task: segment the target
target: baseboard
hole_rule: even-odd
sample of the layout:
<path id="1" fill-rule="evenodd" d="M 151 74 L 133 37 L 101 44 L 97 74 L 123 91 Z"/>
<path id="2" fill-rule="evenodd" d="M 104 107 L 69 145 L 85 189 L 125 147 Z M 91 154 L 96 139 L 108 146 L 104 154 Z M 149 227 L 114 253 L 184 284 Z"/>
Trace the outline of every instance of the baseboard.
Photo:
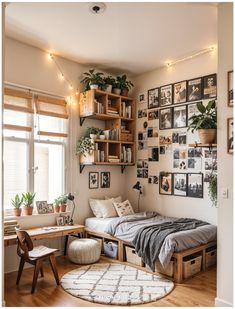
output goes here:
<path id="1" fill-rule="evenodd" d="M 215 299 L 215 307 L 233 307 L 233 304 L 221 299 L 217 297 Z"/>

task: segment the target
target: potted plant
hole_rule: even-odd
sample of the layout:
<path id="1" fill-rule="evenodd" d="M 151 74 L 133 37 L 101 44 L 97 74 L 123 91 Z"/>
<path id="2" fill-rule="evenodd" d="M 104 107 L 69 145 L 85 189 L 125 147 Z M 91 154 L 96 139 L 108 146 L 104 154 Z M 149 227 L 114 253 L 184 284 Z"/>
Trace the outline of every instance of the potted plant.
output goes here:
<path id="1" fill-rule="evenodd" d="M 33 201 L 36 193 L 32 193 L 28 192 L 26 194 L 22 193 L 23 201 L 23 206 L 24 204 L 23 210 L 23 214 L 26 215 L 32 215 L 33 209 Z"/>
<path id="2" fill-rule="evenodd" d="M 98 131 L 99 139 L 105 140 L 103 139 L 105 139 L 104 130 L 100 129 L 98 129 Z"/>
<path id="3" fill-rule="evenodd" d="M 217 206 L 217 174 L 211 174 L 209 178 L 209 186 L 208 188 L 209 192 L 208 192 L 213 206 Z"/>
<path id="4" fill-rule="evenodd" d="M 95 72 L 95 69 L 92 69 L 87 72 L 84 73 L 85 77 L 81 80 L 81 83 L 84 85 L 85 91 L 92 89 L 98 89 L 98 88 L 103 86 L 104 82 L 102 76 L 105 75 L 101 72 Z"/>
<path id="5" fill-rule="evenodd" d="M 115 84 L 115 78 L 110 75 L 105 77 L 104 76 L 103 82 L 104 80 L 104 90 L 111 93 L 112 91 L 112 89 Z"/>
<path id="6" fill-rule="evenodd" d="M 76 152 L 77 154 L 85 156 L 91 154 L 92 150 L 94 150 L 94 144 L 90 138 L 86 137 L 82 137 L 78 140 L 76 148 Z"/>
<path id="7" fill-rule="evenodd" d="M 60 212 L 64 212 L 66 211 L 67 203 L 67 199 L 68 201 L 67 195 L 63 194 L 65 195 L 61 195 L 59 198 L 60 204 Z"/>
<path id="8" fill-rule="evenodd" d="M 125 73 L 124 75 L 120 76 L 117 77 L 116 81 L 116 85 L 121 91 L 120 90 L 121 95 L 126 96 L 128 96 L 128 93 L 130 89 L 134 86 L 132 82 L 127 80 L 127 77 Z"/>
<path id="9" fill-rule="evenodd" d="M 99 134 L 99 129 L 94 127 L 88 127 L 86 131 L 86 137 L 90 137 L 92 139 L 96 139 L 98 134 Z"/>
<path id="10" fill-rule="evenodd" d="M 215 141 L 216 137 L 217 125 L 217 121 L 216 104 L 215 100 L 213 100 L 208 102 L 207 106 L 203 106 L 202 102 L 198 102 L 196 106 L 197 106 L 198 112 L 199 113 L 195 114 L 189 118 L 190 122 L 189 127 L 188 125 L 188 130 L 191 130 L 191 132 L 194 132 L 194 130 L 198 131 L 200 140 L 201 143 L 206 144 L 211 144 Z"/>
<path id="11" fill-rule="evenodd" d="M 60 202 L 59 198 L 58 198 L 54 200 L 54 211 L 58 213 L 59 213 L 60 209 Z"/>
<path id="12" fill-rule="evenodd" d="M 13 200 L 12 198 L 12 204 L 14 208 L 13 211 L 15 216 L 20 216 L 21 214 L 22 209 L 20 208 L 23 202 L 23 198 L 21 197 L 20 199 L 19 194 L 16 194 L 14 198 Z"/>

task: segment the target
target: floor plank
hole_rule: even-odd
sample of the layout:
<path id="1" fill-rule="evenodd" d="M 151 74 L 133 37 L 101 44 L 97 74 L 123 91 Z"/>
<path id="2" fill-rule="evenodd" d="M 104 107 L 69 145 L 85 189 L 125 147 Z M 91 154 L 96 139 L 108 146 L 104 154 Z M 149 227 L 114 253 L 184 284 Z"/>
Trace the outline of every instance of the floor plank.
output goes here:
<path id="1" fill-rule="evenodd" d="M 5 284 L 4 288 L 5 292 L 6 307 L 47 307 L 51 306 L 56 307 L 94 307 L 105 306 L 89 302 L 72 296 L 65 292 L 61 286 L 56 286 L 53 274 L 49 266 L 50 265 L 44 265 L 44 278 L 39 277 L 35 293 L 32 295 L 30 294 L 33 271 L 32 267 L 23 271 L 19 287 L 15 285 L 16 277 L 17 273 L 15 272 L 5 275 Z M 216 294 L 216 270 L 214 268 L 199 274 L 189 279 L 182 284 L 176 284 L 174 290 L 168 295 L 158 301 L 138 306 L 159 307 L 194 307 L 198 306 L 205 307 L 209 307 L 214 306 L 214 301 Z M 78 267 L 78 265 L 73 264 L 65 257 L 59 257 L 57 260 L 57 266 L 60 277 L 67 272 Z M 105 262 L 109 261 L 108 259 L 102 258 L 100 262 Z"/>

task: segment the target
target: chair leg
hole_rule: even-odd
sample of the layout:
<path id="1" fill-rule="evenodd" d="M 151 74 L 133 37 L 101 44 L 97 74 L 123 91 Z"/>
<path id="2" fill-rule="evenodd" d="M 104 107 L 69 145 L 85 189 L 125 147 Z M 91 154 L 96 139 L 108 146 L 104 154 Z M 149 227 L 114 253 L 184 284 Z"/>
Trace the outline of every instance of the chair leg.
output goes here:
<path id="1" fill-rule="evenodd" d="M 37 281 L 38 275 L 42 265 L 42 259 L 41 261 L 40 259 L 36 261 L 36 264 L 34 269 L 34 273 L 32 285 L 31 294 L 33 294 L 34 293 Z"/>
<path id="2" fill-rule="evenodd" d="M 50 255 L 52 256 L 49 256 L 51 267 L 53 271 L 53 272 L 57 285 L 60 285 L 60 282 L 57 270 L 56 264 L 56 260 L 54 254 Z"/>
<path id="3" fill-rule="evenodd" d="M 43 266 L 43 264 L 40 269 L 41 278 L 42 277 L 44 277 Z"/>
<path id="4" fill-rule="evenodd" d="M 18 285 L 20 281 L 21 276 L 25 262 L 24 258 L 22 257 L 21 257 L 19 266 L 17 278 L 16 283 L 16 285 Z"/>

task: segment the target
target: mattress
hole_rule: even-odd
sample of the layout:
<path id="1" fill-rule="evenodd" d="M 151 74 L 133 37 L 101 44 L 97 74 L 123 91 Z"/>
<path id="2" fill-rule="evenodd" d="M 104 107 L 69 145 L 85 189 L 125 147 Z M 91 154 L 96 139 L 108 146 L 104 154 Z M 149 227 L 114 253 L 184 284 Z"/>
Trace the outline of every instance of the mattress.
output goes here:
<path id="1" fill-rule="evenodd" d="M 91 217 L 92 218 L 87 218 L 85 221 L 85 226 L 90 229 L 97 232 L 104 233 L 105 231 L 105 230 L 111 221 L 115 219 L 116 217 L 107 218 L 103 218 Z"/>

